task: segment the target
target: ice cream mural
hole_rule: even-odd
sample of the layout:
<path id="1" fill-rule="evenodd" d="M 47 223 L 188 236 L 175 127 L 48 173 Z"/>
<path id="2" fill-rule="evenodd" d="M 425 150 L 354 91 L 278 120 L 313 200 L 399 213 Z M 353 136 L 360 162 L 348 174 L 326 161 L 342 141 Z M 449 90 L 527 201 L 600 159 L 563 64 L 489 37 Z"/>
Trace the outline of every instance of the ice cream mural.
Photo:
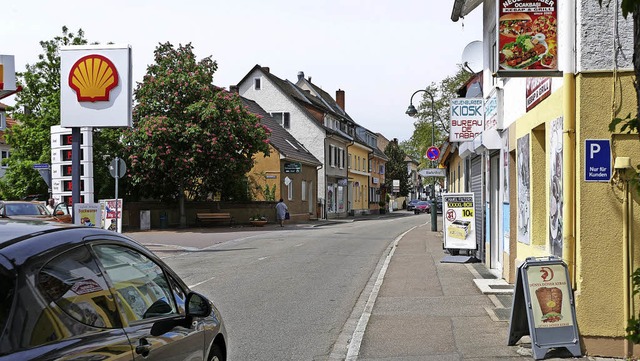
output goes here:
<path id="1" fill-rule="evenodd" d="M 532 266 L 527 268 L 528 283 L 534 324 L 536 328 L 564 327 L 573 325 L 573 320 L 571 315 L 570 298 L 569 294 L 570 290 L 567 282 L 565 269 L 562 265 L 552 265 Z"/>

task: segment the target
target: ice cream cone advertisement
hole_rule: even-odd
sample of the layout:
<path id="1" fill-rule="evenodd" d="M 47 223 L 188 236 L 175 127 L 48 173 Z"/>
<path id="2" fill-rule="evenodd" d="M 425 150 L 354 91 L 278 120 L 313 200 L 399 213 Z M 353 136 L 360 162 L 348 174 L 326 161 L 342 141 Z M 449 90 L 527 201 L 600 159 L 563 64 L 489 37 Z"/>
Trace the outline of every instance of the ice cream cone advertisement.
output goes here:
<path id="1" fill-rule="evenodd" d="M 528 282 L 534 326 L 540 328 L 566 327 L 574 324 L 570 301 L 570 291 L 566 276 L 565 267 L 561 264 L 549 264 L 538 266 L 529 266 L 527 269 Z"/>
<path id="2" fill-rule="evenodd" d="M 475 223 L 474 210 L 474 193 L 459 193 L 457 194 L 444 194 L 442 200 L 443 204 L 444 242 L 444 249 L 476 249 L 475 233 L 474 228 Z"/>

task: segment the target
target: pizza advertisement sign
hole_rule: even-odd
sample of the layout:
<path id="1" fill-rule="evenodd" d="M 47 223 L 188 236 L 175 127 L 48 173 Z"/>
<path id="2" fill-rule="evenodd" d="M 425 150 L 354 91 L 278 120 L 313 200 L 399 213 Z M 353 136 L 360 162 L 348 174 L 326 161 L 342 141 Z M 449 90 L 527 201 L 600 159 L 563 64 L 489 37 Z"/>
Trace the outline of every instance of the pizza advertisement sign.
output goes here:
<path id="1" fill-rule="evenodd" d="M 543 71 L 558 71 L 557 24 L 557 5 L 555 0 L 541 0 L 534 2 L 527 0 L 503 0 L 498 2 L 498 17 L 497 21 L 498 37 L 498 52 L 497 56 L 499 69 L 503 71 L 517 72 L 526 70 Z"/>

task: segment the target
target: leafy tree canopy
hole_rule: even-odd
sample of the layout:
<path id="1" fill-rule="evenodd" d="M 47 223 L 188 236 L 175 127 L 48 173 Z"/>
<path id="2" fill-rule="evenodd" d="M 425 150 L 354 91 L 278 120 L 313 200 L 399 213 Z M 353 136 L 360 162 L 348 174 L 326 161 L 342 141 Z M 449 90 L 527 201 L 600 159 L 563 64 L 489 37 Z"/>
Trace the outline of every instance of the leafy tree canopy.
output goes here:
<path id="1" fill-rule="evenodd" d="M 155 63 L 148 67 L 142 83 L 138 84 L 135 93 L 137 104 L 134 109 L 134 128 L 126 132 L 124 139 L 129 160 L 129 175 L 132 185 L 140 195 L 168 200 L 182 199 L 185 193 L 192 199 L 204 199 L 213 194 L 225 199 L 247 197 L 235 186 L 245 181 L 245 175 L 253 165 L 252 156 L 259 152 L 269 154 L 268 141 L 269 129 L 259 123 L 259 117 L 247 111 L 238 96 L 213 86 L 212 80 L 218 65 L 209 56 L 197 62 L 191 44 L 175 47 L 169 43 L 159 44 L 155 51 Z"/>
<path id="2" fill-rule="evenodd" d="M 407 165 L 405 161 L 406 153 L 401 149 L 396 141 L 392 141 L 387 146 L 384 151 L 385 154 L 389 159 L 386 164 L 385 173 L 385 185 L 391 193 L 393 189 L 393 180 L 400 180 L 400 185 L 399 196 L 407 196 L 409 193 L 409 175 L 407 169 Z"/>
<path id="3" fill-rule="evenodd" d="M 88 44 L 81 29 L 76 33 L 70 33 L 67 27 L 62 27 L 62 36 L 56 36 L 51 40 L 39 42 L 43 51 L 35 64 L 27 64 L 25 72 L 16 73 L 19 82 L 23 88 L 22 92 L 17 93 L 15 110 L 9 115 L 19 122 L 8 130 L 6 136 L 7 142 L 11 148 L 11 156 L 8 161 L 8 168 L 6 174 L 0 181 L 0 198 L 9 199 L 19 199 L 31 194 L 47 194 L 47 185 L 33 168 L 33 164 L 40 163 L 50 163 L 51 159 L 50 136 L 50 127 L 60 124 L 60 63 L 59 50 L 60 46 Z"/>
<path id="4" fill-rule="evenodd" d="M 440 147 L 444 141 L 448 140 L 450 112 L 450 98 L 458 98 L 457 91 L 473 76 L 458 66 L 458 71 L 454 75 L 446 77 L 438 84 L 430 84 L 426 89 L 433 97 L 433 108 L 431 98 L 426 92 L 419 93 L 415 95 L 422 94 L 421 103 L 417 106 L 418 112 L 414 126 L 414 132 L 409 140 L 401 142 L 400 147 L 409 155 L 415 159 L 419 159 L 421 163 L 419 168 L 426 168 L 430 167 L 429 160 L 425 158 L 426 151 L 432 144 L 432 135 L 435 147 Z"/>

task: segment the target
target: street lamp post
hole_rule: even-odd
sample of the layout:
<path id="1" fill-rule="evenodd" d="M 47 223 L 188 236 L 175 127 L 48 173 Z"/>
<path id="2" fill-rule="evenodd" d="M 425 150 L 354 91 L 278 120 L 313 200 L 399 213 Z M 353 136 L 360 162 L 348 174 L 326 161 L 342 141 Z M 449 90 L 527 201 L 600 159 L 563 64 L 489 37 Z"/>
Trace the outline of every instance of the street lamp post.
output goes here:
<path id="1" fill-rule="evenodd" d="M 425 89 L 426 90 L 418 90 L 413 93 L 410 100 L 410 105 L 407 110 L 406 114 L 412 117 L 416 116 L 418 113 L 417 109 L 414 107 L 412 102 L 415 95 L 420 92 L 424 92 L 429 96 L 431 100 L 432 116 L 432 146 L 435 146 L 435 108 L 433 95 L 429 91 Z M 432 203 L 431 206 L 431 231 L 437 231 L 437 203 L 435 191 L 435 187 L 436 181 L 434 176 L 433 181 L 431 192 Z M 433 168 L 434 166 L 434 161 L 430 161 Z"/>

